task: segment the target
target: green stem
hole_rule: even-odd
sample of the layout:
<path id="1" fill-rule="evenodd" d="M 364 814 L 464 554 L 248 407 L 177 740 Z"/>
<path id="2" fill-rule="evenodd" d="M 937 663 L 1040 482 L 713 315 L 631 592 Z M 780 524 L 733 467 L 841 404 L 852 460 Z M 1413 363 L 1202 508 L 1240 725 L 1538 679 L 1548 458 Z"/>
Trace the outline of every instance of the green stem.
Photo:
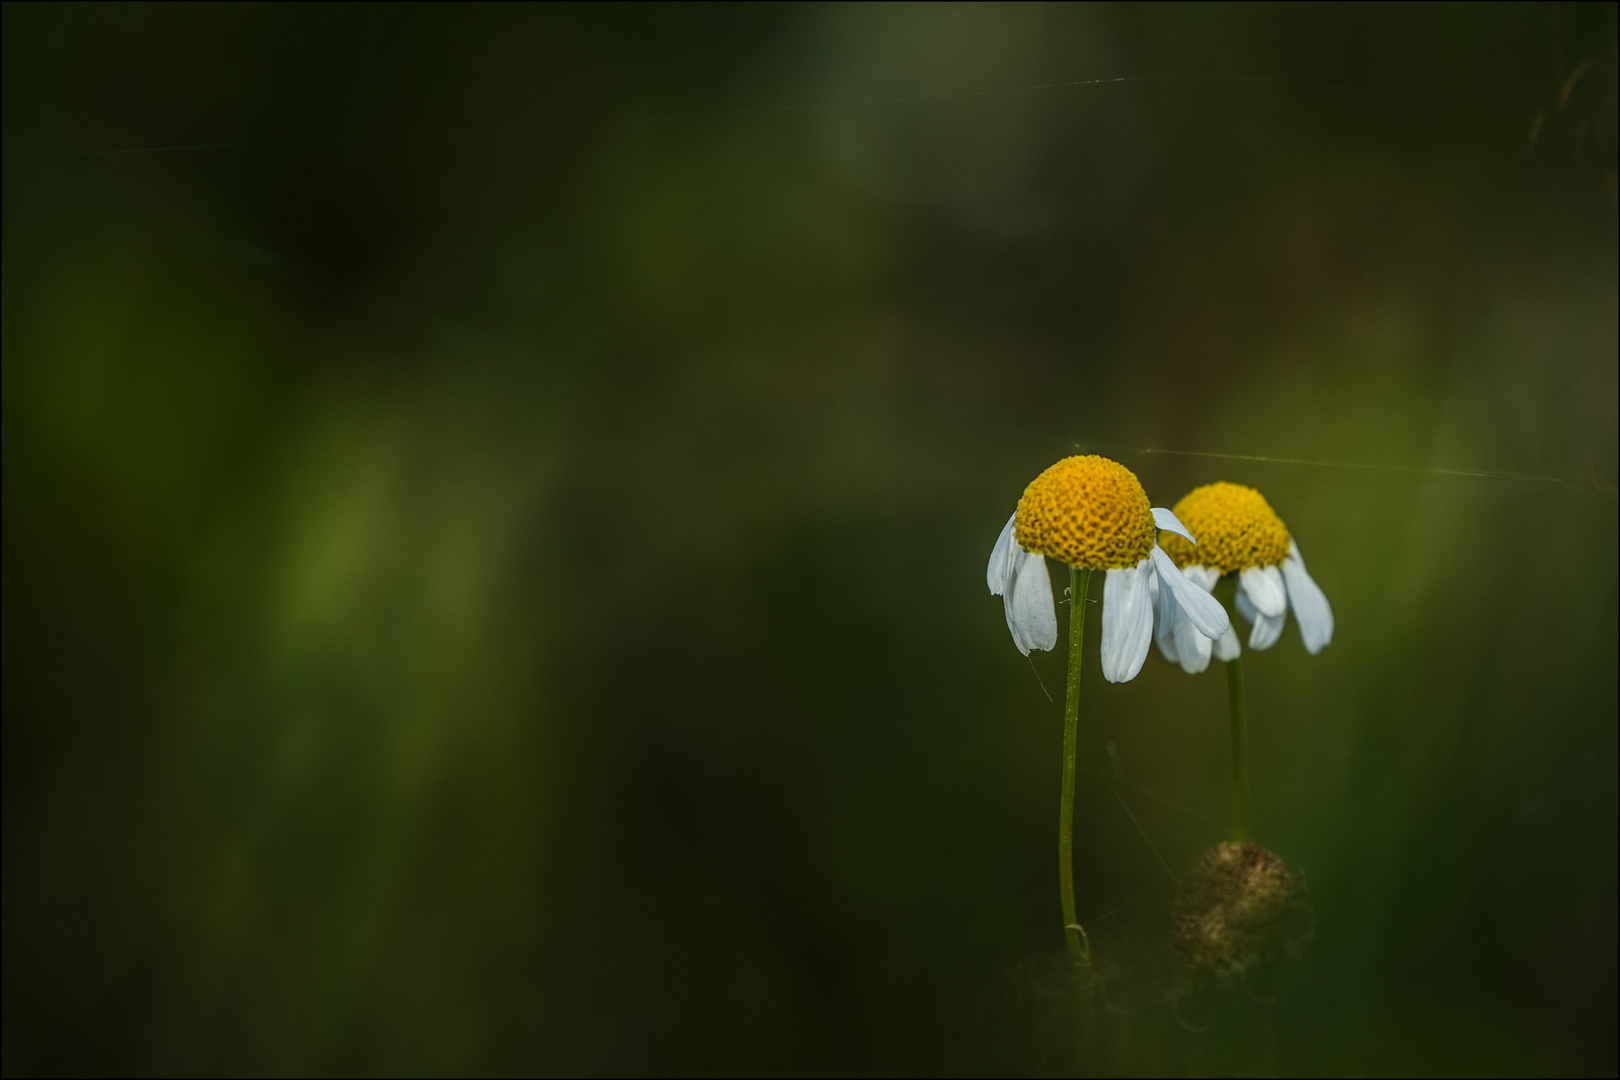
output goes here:
<path id="1" fill-rule="evenodd" d="M 1249 783 L 1248 779 L 1245 687 L 1241 655 L 1226 663 L 1228 683 L 1232 746 L 1232 837 L 1236 842 L 1247 842 L 1250 836 L 1249 821 Z"/>
<path id="2" fill-rule="evenodd" d="M 1071 961 L 1078 967 L 1089 967 L 1091 962 L 1089 939 L 1076 916 L 1073 873 L 1073 820 L 1078 733 L 1079 697 L 1086 612 L 1085 606 L 1091 570 L 1071 567 L 1068 671 L 1066 692 L 1059 850 L 1060 888 L 1066 940 Z"/>

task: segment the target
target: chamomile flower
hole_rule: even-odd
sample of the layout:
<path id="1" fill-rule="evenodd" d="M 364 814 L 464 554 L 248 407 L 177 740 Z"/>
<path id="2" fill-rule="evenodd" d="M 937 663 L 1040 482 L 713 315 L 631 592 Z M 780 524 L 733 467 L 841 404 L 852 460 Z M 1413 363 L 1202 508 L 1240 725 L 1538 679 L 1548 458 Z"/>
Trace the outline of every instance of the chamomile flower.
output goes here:
<path id="1" fill-rule="evenodd" d="M 1183 615 L 1208 640 L 1230 632 L 1230 621 L 1223 607 L 1204 589 L 1189 581 L 1157 542 L 1157 530 L 1178 534 L 1177 542 L 1192 551 L 1197 542 L 1172 511 L 1151 507 L 1138 478 L 1122 465 L 1100 456 L 1067 457 L 1050 467 L 1027 486 L 1016 509 L 993 546 L 986 574 L 990 594 L 1003 596 L 1007 623 L 1016 646 L 1027 656 L 1032 649 L 1053 650 L 1057 640 L 1055 605 L 1044 557 L 1049 556 L 1080 570 L 1106 570 L 1102 614 L 1101 660 L 1104 677 L 1111 682 L 1127 682 L 1140 672 L 1151 640 L 1156 596 L 1172 596 Z M 1072 617 L 1083 618 L 1083 610 L 1077 608 Z"/>
<path id="2" fill-rule="evenodd" d="M 1255 650 L 1269 649 L 1280 638 L 1289 608 L 1293 609 L 1306 650 L 1314 655 L 1330 644 L 1335 624 L 1326 596 L 1308 573 L 1296 542 L 1263 496 L 1252 488 L 1223 481 L 1196 488 L 1176 504 L 1174 512 L 1198 538 L 1197 548 L 1176 536 L 1165 537 L 1165 553 L 1190 581 L 1209 593 L 1224 575 L 1236 575 L 1235 605 L 1239 614 L 1252 625 L 1247 642 Z M 1156 639 L 1162 654 L 1191 674 L 1205 670 L 1212 654 L 1223 662 L 1235 659 L 1242 652 L 1235 630 L 1229 629 L 1221 635 L 1208 635 L 1182 607 L 1179 594 L 1161 590 L 1156 599 Z"/>

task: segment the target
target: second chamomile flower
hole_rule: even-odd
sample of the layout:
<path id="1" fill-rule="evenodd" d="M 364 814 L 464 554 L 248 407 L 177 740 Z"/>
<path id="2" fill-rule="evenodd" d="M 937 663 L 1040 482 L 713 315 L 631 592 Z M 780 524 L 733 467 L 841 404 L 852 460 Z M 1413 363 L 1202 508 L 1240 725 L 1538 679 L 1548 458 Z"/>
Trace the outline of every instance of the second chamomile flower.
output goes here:
<path id="1" fill-rule="evenodd" d="M 1236 576 L 1235 605 L 1240 615 L 1251 624 L 1248 645 L 1257 651 L 1269 648 L 1280 638 L 1289 608 L 1293 609 L 1306 650 L 1315 655 L 1330 643 L 1334 629 L 1333 613 L 1324 593 L 1308 573 L 1296 542 L 1264 497 L 1254 489 L 1233 483 L 1219 482 L 1196 488 L 1175 505 L 1174 513 L 1198 538 L 1197 548 L 1175 535 L 1165 537 L 1165 552 L 1187 579 L 1209 593 L 1224 575 Z M 1181 609 L 1179 594 L 1161 590 L 1156 600 L 1156 639 L 1162 654 L 1191 674 L 1205 670 L 1212 655 L 1226 662 L 1242 652 L 1236 633 L 1230 628 L 1220 635 L 1208 635 Z"/>

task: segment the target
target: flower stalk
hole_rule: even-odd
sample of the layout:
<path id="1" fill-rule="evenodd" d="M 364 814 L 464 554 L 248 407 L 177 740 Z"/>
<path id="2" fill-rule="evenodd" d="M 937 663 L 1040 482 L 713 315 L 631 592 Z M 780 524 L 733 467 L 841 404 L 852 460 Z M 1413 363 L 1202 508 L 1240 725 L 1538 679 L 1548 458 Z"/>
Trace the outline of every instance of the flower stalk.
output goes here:
<path id="1" fill-rule="evenodd" d="M 1231 807 L 1232 811 L 1232 840 L 1243 844 L 1250 840 L 1249 785 L 1248 773 L 1245 687 L 1242 659 L 1240 655 L 1226 662 L 1231 729 L 1232 777 Z"/>
<path id="2" fill-rule="evenodd" d="M 1078 735 L 1079 698 L 1086 613 L 1086 599 L 1091 573 L 1090 569 L 1070 566 L 1070 604 L 1068 664 L 1065 709 L 1059 851 L 1060 889 L 1066 940 L 1070 959 L 1077 967 L 1089 968 L 1091 963 L 1089 939 L 1076 914 L 1073 868 L 1073 831 Z"/>
<path id="3" fill-rule="evenodd" d="M 1247 843 L 1250 839 L 1250 810 L 1247 750 L 1247 724 L 1245 683 L 1241 651 L 1224 662 L 1227 675 L 1231 739 L 1231 837 L 1234 842 Z M 1234 602 L 1237 585 L 1228 578 L 1219 582 L 1219 595 L 1224 602 Z"/>

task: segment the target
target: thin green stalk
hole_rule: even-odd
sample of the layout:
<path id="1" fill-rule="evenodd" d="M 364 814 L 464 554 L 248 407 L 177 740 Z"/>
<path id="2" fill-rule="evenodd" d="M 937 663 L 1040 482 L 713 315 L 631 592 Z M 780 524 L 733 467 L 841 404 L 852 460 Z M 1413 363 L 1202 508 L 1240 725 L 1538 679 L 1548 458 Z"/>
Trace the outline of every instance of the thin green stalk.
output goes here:
<path id="1" fill-rule="evenodd" d="M 1068 671 L 1066 693 L 1059 851 L 1060 889 L 1068 952 L 1073 963 L 1080 967 L 1089 967 L 1091 962 L 1089 939 L 1076 916 L 1073 871 L 1073 820 L 1078 733 L 1079 696 L 1086 615 L 1085 605 L 1091 570 L 1071 567 Z"/>
<path id="2" fill-rule="evenodd" d="M 1228 685 L 1232 748 L 1232 839 L 1240 843 L 1249 841 L 1250 831 L 1245 688 L 1241 655 L 1226 662 Z"/>

